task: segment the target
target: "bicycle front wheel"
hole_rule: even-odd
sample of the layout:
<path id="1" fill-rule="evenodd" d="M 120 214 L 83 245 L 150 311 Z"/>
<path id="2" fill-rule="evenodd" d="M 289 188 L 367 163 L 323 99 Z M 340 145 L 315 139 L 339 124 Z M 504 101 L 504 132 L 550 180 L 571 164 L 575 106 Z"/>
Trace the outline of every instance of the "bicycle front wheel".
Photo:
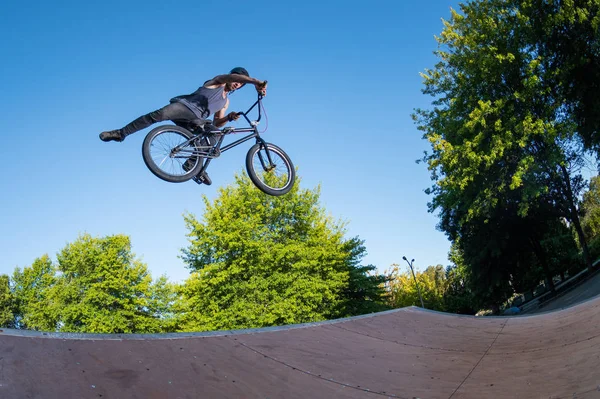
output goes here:
<path id="1" fill-rule="evenodd" d="M 146 165 L 154 175 L 168 182 L 178 183 L 187 181 L 198 174 L 202 166 L 201 158 L 192 155 L 195 150 L 194 141 L 187 143 L 194 135 L 186 129 L 178 126 L 159 126 L 149 132 L 144 141 L 142 147 L 142 155 Z"/>
<path id="2" fill-rule="evenodd" d="M 259 189 L 267 194 L 274 196 L 278 196 L 283 195 L 289 192 L 293 186 L 295 179 L 295 170 L 292 162 L 289 156 L 280 148 L 272 144 L 268 143 L 263 144 L 257 143 L 248 151 L 246 159 L 246 166 L 250 179 Z"/>

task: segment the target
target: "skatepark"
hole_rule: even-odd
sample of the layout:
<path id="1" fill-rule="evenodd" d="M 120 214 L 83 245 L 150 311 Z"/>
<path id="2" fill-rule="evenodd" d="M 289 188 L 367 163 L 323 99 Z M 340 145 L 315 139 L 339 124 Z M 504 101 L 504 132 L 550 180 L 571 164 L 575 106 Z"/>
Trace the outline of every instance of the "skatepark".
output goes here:
<path id="1" fill-rule="evenodd" d="M 0 334 L 0 397 L 7 398 L 379 398 L 600 398 L 600 333 L 600 298 L 596 297 L 564 309 L 513 317 L 481 317 L 452 315 L 411 307 L 345 319 L 265 329 L 152 335 L 117 335 L 46 333 L 5 329 Z"/>

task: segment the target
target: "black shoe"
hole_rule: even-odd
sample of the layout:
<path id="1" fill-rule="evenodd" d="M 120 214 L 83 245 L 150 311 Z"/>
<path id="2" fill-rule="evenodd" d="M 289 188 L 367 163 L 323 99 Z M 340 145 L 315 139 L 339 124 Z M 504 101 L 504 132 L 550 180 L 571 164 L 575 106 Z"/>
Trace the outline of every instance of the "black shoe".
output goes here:
<path id="1" fill-rule="evenodd" d="M 185 172 L 186 172 L 190 171 L 193 167 L 195 162 L 196 161 L 191 158 L 189 158 L 183 163 L 182 168 Z"/>
<path id="2" fill-rule="evenodd" d="M 113 131 L 108 131 L 102 132 L 99 136 L 101 140 L 105 142 L 112 141 L 123 142 L 124 138 L 123 134 L 118 130 L 111 130 Z"/>
<path id="3" fill-rule="evenodd" d="M 200 175 L 198 175 L 192 178 L 196 183 L 201 184 L 210 185 L 213 183 L 206 172 L 204 172 Z"/>
<path id="4" fill-rule="evenodd" d="M 197 175 L 192 178 L 192 180 L 199 184 L 203 184 L 210 185 L 213 183 L 206 172 L 204 172 L 200 175 Z M 193 158 L 188 158 L 184 164 L 182 165 L 182 169 L 187 172 L 193 168 L 195 160 L 191 159 Z"/>

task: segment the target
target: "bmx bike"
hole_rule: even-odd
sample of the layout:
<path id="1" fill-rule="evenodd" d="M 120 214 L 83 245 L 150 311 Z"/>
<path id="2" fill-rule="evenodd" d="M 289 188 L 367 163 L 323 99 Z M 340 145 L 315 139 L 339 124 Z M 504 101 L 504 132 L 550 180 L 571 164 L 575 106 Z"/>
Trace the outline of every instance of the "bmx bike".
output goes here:
<path id="1" fill-rule="evenodd" d="M 176 183 L 184 182 L 201 175 L 205 172 L 212 159 L 220 157 L 222 153 L 245 142 L 254 138 L 256 142 L 248 151 L 246 157 L 246 169 L 251 180 L 255 186 L 265 193 L 274 196 L 284 195 L 290 191 L 295 181 L 295 169 L 289 156 L 279 147 L 262 139 L 257 127 L 262 116 L 262 97 L 260 93 L 256 102 L 245 112 L 237 112 L 248 121 L 249 127 L 238 128 L 228 127 L 217 129 L 207 120 L 196 120 L 192 128 L 179 125 L 161 125 L 151 130 L 145 138 L 142 147 L 142 155 L 146 165 L 154 175 L 165 181 Z M 222 146 L 225 137 L 235 133 L 250 133 L 228 145 Z M 249 119 L 248 114 L 258 105 L 258 118 L 253 121 Z"/>

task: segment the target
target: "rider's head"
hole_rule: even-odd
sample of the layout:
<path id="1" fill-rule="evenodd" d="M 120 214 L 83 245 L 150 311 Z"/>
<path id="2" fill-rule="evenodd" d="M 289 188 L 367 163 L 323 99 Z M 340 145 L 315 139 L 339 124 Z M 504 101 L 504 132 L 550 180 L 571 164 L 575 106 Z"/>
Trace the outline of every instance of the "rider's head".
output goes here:
<path id="1" fill-rule="evenodd" d="M 249 77 L 249 73 L 248 72 L 245 68 L 241 67 L 234 67 L 230 72 L 230 74 L 237 74 L 244 75 Z M 237 87 L 233 88 L 231 84 L 226 84 L 226 87 L 227 91 L 232 92 L 242 87 L 246 84 L 242 84 Z"/>
<path id="2" fill-rule="evenodd" d="M 249 73 L 248 72 L 245 68 L 241 67 L 234 67 L 230 72 L 230 74 L 239 74 L 244 75 L 249 77 Z"/>

